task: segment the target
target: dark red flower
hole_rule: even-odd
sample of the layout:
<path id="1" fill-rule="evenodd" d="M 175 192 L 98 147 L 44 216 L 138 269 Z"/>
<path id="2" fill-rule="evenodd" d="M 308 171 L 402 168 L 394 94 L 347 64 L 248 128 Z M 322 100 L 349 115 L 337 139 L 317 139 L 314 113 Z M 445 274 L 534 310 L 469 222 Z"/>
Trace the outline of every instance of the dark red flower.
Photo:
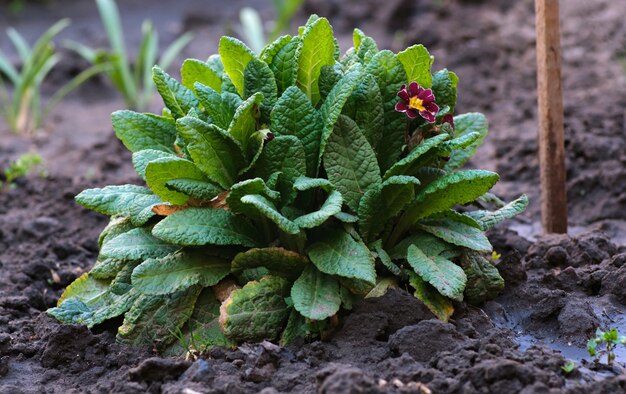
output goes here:
<path id="1" fill-rule="evenodd" d="M 448 115 L 444 115 L 442 119 L 442 124 L 444 123 L 448 123 L 452 128 L 453 130 L 454 128 L 454 123 L 453 116 L 450 114 L 446 114 Z"/>
<path id="2" fill-rule="evenodd" d="M 418 114 L 428 122 L 434 124 L 436 115 L 439 110 L 439 106 L 435 102 L 435 97 L 431 89 L 425 89 L 417 84 L 416 82 L 411 82 L 407 89 L 406 85 L 402 85 L 400 92 L 396 95 L 403 101 L 398 102 L 395 107 L 396 111 L 405 113 L 410 119 L 417 118 Z"/>

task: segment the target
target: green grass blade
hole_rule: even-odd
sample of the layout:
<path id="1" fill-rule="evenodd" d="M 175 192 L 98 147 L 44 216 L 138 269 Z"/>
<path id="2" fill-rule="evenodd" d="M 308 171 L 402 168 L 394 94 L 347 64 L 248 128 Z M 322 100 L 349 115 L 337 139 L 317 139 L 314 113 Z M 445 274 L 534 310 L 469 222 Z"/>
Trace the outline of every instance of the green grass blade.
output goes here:
<path id="1" fill-rule="evenodd" d="M 168 46 L 160 58 L 158 64 L 162 69 L 166 70 L 179 53 L 188 45 L 193 38 L 193 33 L 187 32 L 178 38 L 171 44 Z"/>
<path id="2" fill-rule="evenodd" d="M 242 32 L 245 37 L 247 42 L 252 50 L 257 54 L 260 54 L 265 45 L 265 36 L 261 19 L 257 11 L 250 7 L 243 7 L 240 11 L 239 17 L 242 28 Z"/>
<path id="3" fill-rule="evenodd" d="M 13 85 L 18 85 L 20 77 L 17 71 L 13 66 L 8 60 L 4 53 L 0 49 L 0 72 L 6 75 L 9 80 Z"/>
<path id="4" fill-rule="evenodd" d="M 24 38 L 18 31 L 13 28 L 7 29 L 7 34 L 12 42 L 17 51 L 19 56 L 23 63 L 26 63 L 30 57 L 31 49 L 29 45 Z"/>
<path id="5" fill-rule="evenodd" d="M 71 40 L 63 40 L 62 46 L 76 53 L 88 62 L 94 65 L 97 61 L 97 52 L 91 48 L 78 42 Z"/>
<path id="6" fill-rule="evenodd" d="M 154 85 L 152 79 L 152 68 L 155 64 L 158 50 L 158 34 L 150 21 L 146 20 L 142 25 L 143 36 L 134 70 L 134 74 L 136 85 L 141 92 L 140 97 L 138 97 L 137 109 L 141 110 L 145 109 L 151 101 L 154 90 Z"/>

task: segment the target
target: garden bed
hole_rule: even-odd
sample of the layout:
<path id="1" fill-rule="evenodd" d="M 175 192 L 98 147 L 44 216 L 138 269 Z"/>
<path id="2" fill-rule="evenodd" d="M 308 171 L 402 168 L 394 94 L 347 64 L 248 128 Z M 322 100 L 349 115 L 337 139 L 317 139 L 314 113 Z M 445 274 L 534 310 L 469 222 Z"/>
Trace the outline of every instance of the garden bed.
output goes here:
<path id="1" fill-rule="evenodd" d="M 43 312 L 54 305 L 65 286 L 92 266 L 97 254 L 97 238 L 108 219 L 77 206 L 72 197 L 87 187 L 139 182 L 130 164 L 130 155 L 112 135 L 108 113 L 125 105 L 104 82 L 92 81 L 59 107 L 47 131 L 31 140 L 1 132 L 0 157 L 1 165 L 33 145 L 47 159 L 50 177 L 20 180 L 16 189 L 0 194 L 0 392 L 245 392 L 387 392 L 446 393 L 619 392 L 626 389 L 624 367 L 602 368 L 579 361 L 586 355 L 585 344 L 599 326 L 626 328 L 626 141 L 624 133 L 625 76 L 619 60 L 626 41 L 626 28 L 621 21 L 626 5 L 607 1 L 591 6 L 580 0 L 563 3 L 563 55 L 570 208 L 574 237 L 552 236 L 536 239 L 539 217 L 536 145 L 533 2 L 473 1 L 431 2 L 393 1 L 383 13 L 375 2 L 308 2 L 304 10 L 329 16 L 344 49 L 351 37 L 350 27 L 357 25 L 378 40 L 380 46 L 398 50 L 415 41 L 428 45 L 436 59 L 435 68 L 448 67 L 460 76 L 459 112 L 482 111 L 491 122 L 490 134 L 472 164 L 498 171 L 504 180 L 494 190 L 508 200 L 526 192 L 532 200 L 526 215 L 494 230 L 489 237 L 502 258 L 497 266 L 508 285 L 502 296 L 480 307 L 460 307 L 449 324 L 440 323 L 418 300 L 400 291 L 358 304 L 329 341 L 296 344 L 284 349 L 268 343 L 211 351 L 208 358 L 196 362 L 156 357 L 151 349 L 139 349 L 115 344 L 114 324 L 93 328 L 60 324 Z M 192 14 L 194 2 L 185 2 L 180 9 L 159 10 L 162 26 L 193 27 L 198 37 L 183 55 L 203 58 L 216 47 L 217 38 L 223 33 L 218 17 L 205 11 Z M 23 27 L 39 33 L 56 18 L 35 7 L 22 16 Z M 75 37 L 85 33 L 98 43 L 95 12 L 67 33 Z M 128 13 L 130 20 L 141 21 L 141 1 L 134 1 Z M 567 359 L 580 363 L 577 370 L 566 376 L 561 369 Z M 221 13 L 232 20 L 240 4 L 234 3 Z M 617 355 L 618 364 L 626 358 L 623 347 Z M 61 81 L 68 76 L 59 71 L 55 76 Z"/>

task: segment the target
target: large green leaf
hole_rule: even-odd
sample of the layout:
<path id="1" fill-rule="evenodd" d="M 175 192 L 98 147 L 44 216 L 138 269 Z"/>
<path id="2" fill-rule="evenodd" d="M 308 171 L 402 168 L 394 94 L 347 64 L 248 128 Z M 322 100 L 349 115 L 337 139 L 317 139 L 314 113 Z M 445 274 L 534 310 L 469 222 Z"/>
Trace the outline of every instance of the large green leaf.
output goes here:
<path id="1" fill-rule="evenodd" d="M 152 70 L 154 81 L 158 91 L 162 98 L 166 107 L 170 110 L 175 120 L 186 115 L 192 109 L 198 108 L 198 102 L 192 91 L 177 81 L 164 71 L 157 66 L 154 66 Z"/>
<path id="2" fill-rule="evenodd" d="M 228 299 L 224 301 L 220 309 L 220 322 L 223 331 L 227 338 L 239 342 L 249 341 L 254 342 L 259 342 L 263 340 L 272 340 L 276 339 L 286 323 L 289 313 L 289 308 L 284 299 L 289 293 L 290 282 L 284 278 L 273 276 L 267 276 L 258 281 L 249 282 L 242 288 L 233 291 Z"/>
<path id="3" fill-rule="evenodd" d="M 442 295 L 431 285 L 415 273 L 408 271 L 409 279 L 409 283 L 415 290 L 414 296 L 424 303 L 434 315 L 442 321 L 447 322 L 454 312 L 454 308 L 450 299 Z"/>
<path id="4" fill-rule="evenodd" d="M 127 110 L 113 112 L 111 117 L 114 130 L 116 135 L 130 152 L 135 152 L 146 149 L 153 149 L 162 151 L 175 153 L 174 147 L 174 143 L 176 139 L 176 125 L 172 119 L 151 114 L 143 114 Z"/>
<path id="5" fill-rule="evenodd" d="M 187 148 L 197 167 L 211 180 L 219 185 L 224 189 L 228 189 L 235 181 L 239 171 L 245 162 L 242 153 L 234 140 L 215 125 L 210 125 L 198 119 L 191 117 L 185 117 L 178 120 L 178 129 L 180 134 L 187 142 Z"/>
<path id="6" fill-rule="evenodd" d="M 484 231 L 491 229 L 497 224 L 503 221 L 511 218 L 525 211 L 528 204 L 528 198 L 526 195 L 522 195 L 517 199 L 507 204 L 503 207 L 493 212 L 481 210 L 469 212 L 468 215 L 478 221 Z"/>
<path id="7" fill-rule="evenodd" d="M 265 248 L 254 248 L 242 253 L 237 254 L 231 263 L 231 270 L 234 272 L 242 271 L 247 269 L 263 267 L 267 269 L 274 275 L 281 276 L 285 276 L 293 278 L 298 276 L 309 263 L 308 258 L 296 252 L 279 247 L 269 247 Z"/>
<path id="8" fill-rule="evenodd" d="M 505 285 L 504 279 L 500 275 L 494 264 L 486 259 L 478 253 L 469 251 L 461 256 L 461 265 L 467 277 L 467 286 L 465 290 L 465 297 L 469 303 L 477 305 L 481 304 L 486 301 L 494 298 L 504 289 Z"/>
<path id="9" fill-rule="evenodd" d="M 122 234 L 121 234 L 104 244 L 100 252 L 100 256 L 106 258 L 112 258 L 122 260 L 141 260 L 149 258 L 154 258 L 163 257 L 179 249 L 179 247 L 166 242 L 153 236 L 147 228 L 137 228 Z"/>
<path id="10" fill-rule="evenodd" d="M 172 180 L 166 181 L 165 186 L 170 190 L 181 193 L 198 200 L 209 201 L 223 191 L 223 189 L 209 182 L 201 180 L 185 179 L 176 179 Z"/>
<path id="11" fill-rule="evenodd" d="M 297 137 L 289 135 L 279 135 L 267 143 L 255 165 L 254 171 L 256 175 L 266 180 L 274 173 L 279 172 L 283 173 L 288 179 L 292 180 L 306 174 L 307 170 L 307 160 L 304 146 Z"/>
<path id="12" fill-rule="evenodd" d="M 404 135 L 406 123 L 406 116 L 402 113 L 395 111 L 395 105 L 398 101 L 397 94 L 400 90 L 401 86 L 406 83 L 407 78 L 402 64 L 393 52 L 386 50 L 382 50 L 375 55 L 366 66 L 366 72 L 374 76 L 377 82 L 382 96 L 384 112 L 384 127 L 382 131 L 383 136 L 375 148 L 378 155 L 379 164 L 383 172 L 392 166 L 400 156 L 404 143 Z"/>
<path id="13" fill-rule="evenodd" d="M 230 265 L 228 260 L 191 251 L 186 251 L 166 256 L 159 259 L 148 259 L 135 268 L 132 274 L 132 286 L 142 293 L 155 295 L 170 294 L 197 284 L 205 287 L 214 285 L 230 273 Z"/>
<path id="14" fill-rule="evenodd" d="M 201 290 L 201 286 L 193 286 L 172 294 L 156 296 L 152 295 L 141 295 L 136 299 L 131 308 L 125 315 L 124 321 L 118 330 L 117 340 L 125 344 L 147 346 L 154 346 L 159 350 L 163 350 L 176 339 L 173 333 L 179 332 L 185 322 L 189 319 L 192 314 L 196 300 Z"/>
<path id="15" fill-rule="evenodd" d="M 145 174 L 147 165 L 152 161 L 169 158 L 179 158 L 176 154 L 153 149 L 145 149 L 133 153 L 132 158 L 133 167 L 134 167 L 138 175 L 145 181 L 147 176 Z"/>
<path id="16" fill-rule="evenodd" d="M 419 44 L 420 45 L 414 45 L 397 54 L 397 58 L 403 65 L 407 78 L 406 83 L 416 82 L 421 86 L 425 88 L 431 88 L 432 84 L 433 84 L 431 72 L 431 67 L 434 59 L 423 45 Z"/>
<path id="17" fill-rule="evenodd" d="M 226 130 L 229 126 L 234 116 L 236 109 L 242 102 L 240 98 L 235 94 L 227 92 L 220 94 L 215 90 L 199 83 L 194 86 L 195 88 L 196 94 L 206 113 L 211 118 L 212 122 L 220 128 Z"/>
<path id="18" fill-rule="evenodd" d="M 174 180 L 185 180 L 208 181 L 201 170 L 191 161 L 180 158 L 168 158 L 150 162 L 146 168 L 146 181 L 151 190 L 163 200 L 175 205 L 183 205 L 188 201 L 189 196 L 180 192 L 171 189 L 166 186 L 166 182 Z"/>
<path id="19" fill-rule="evenodd" d="M 308 266 L 301 275 L 295 282 L 291 290 L 291 296 L 295 309 L 304 316 L 312 320 L 323 320 L 336 314 L 339 310 L 341 305 L 340 286 L 338 282 L 335 278 L 320 271 L 313 266 Z"/>
<path id="20" fill-rule="evenodd" d="M 452 244 L 481 252 L 492 252 L 492 246 L 482 230 L 464 223 L 459 222 L 452 219 L 430 219 L 418 222 L 418 227 L 422 230 L 434 235 L 442 239 L 447 242 Z"/>
<path id="21" fill-rule="evenodd" d="M 294 235 L 300 233 L 300 228 L 292 221 L 283 215 L 276 207 L 272 201 L 261 195 L 257 194 L 248 194 L 240 198 L 241 203 L 248 206 L 252 209 L 256 210 L 259 214 L 269 219 L 277 225 L 285 233 Z"/>
<path id="22" fill-rule="evenodd" d="M 337 191 L 331 191 L 322 205 L 318 210 L 305 214 L 294 219 L 293 222 L 302 229 L 307 229 L 314 228 L 322 224 L 331 217 L 341 212 L 343 201 L 341 193 Z"/>
<path id="23" fill-rule="evenodd" d="M 106 258 L 108 259 L 102 259 L 97 261 L 94 266 L 89 273 L 92 278 L 96 279 L 111 279 L 115 278 L 118 273 L 128 264 L 129 261 Z"/>
<path id="24" fill-rule="evenodd" d="M 342 115 L 336 123 L 334 130 L 329 139 L 326 151 L 324 155 L 324 165 L 328 178 L 342 195 L 346 204 L 355 212 L 357 212 L 359 203 L 363 195 L 372 188 L 381 183 L 380 171 L 375 153 L 365 137 L 351 119 Z"/>
<path id="25" fill-rule="evenodd" d="M 306 174 L 309 176 L 314 176 L 318 166 L 318 158 L 320 142 L 323 126 L 322 117 L 314 107 L 309 99 L 301 90 L 294 86 L 287 88 L 276 104 L 271 114 L 271 125 L 270 130 L 278 136 L 284 136 L 288 135 L 297 137 L 303 145 L 306 157 Z"/>
<path id="26" fill-rule="evenodd" d="M 302 38 L 302 43 L 296 54 L 298 61 L 297 84 L 300 89 L 304 92 L 314 105 L 318 102 L 320 98 L 318 82 L 321 67 L 325 65 L 331 65 L 335 63 L 335 41 L 332 28 L 326 18 L 320 18 L 305 29 Z"/>
<path id="27" fill-rule="evenodd" d="M 219 49 L 219 54 L 225 70 L 240 96 L 244 97 L 244 76 L 246 67 L 251 60 L 257 58 L 253 51 L 248 48 L 243 42 L 234 38 L 224 36 L 220 38 Z"/>
<path id="28" fill-rule="evenodd" d="M 345 278 L 357 279 L 374 286 L 376 282 L 376 273 L 374 267 L 375 262 L 373 256 L 364 244 L 356 241 L 346 232 L 335 229 L 329 229 L 324 232 L 324 236 L 308 248 L 308 255 L 310 259 L 320 271 L 330 275 L 334 275 Z"/>
<path id="29" fill-rule="evenodd" d="M 256 59 L 252 59 L 245 68 L 244 75 L 244 98 L 247 98 L 258 92 L 263 93 L 263 99 L 260 105 L 261 109 L 261 119 L 267 122 L 269 119 L 269 114 L 277 99 L 277 87 L 274 75 L 268 65 L 263 61 Z"/>
<path id="30" fill-rule="evenodd" d="M 205 86 L 209 87 L 217 92 L 221 92 L 222 77 L 212 66 L 202 61 L 195 59 L 186 59 L 183 63 L 181 70 L 181 74 L 182 84 L 190 90 L 196 90 L 195 84 L 199 83 Z"/>
<path id="31" fill-rule="evenodd" d="M 408 247 L 407 260 L 408 263 L 423 280 L 429 283 L 437 289 L 441 294 L 454 300 L 463 301 L 463 293 L 467 282 L 467 278 L 462 268 L 454 263 L 440 256 L 428 256 L 417 247 L 413 245 Z"/>
<path id="32" fill-rule="evenodd" d="M 233 186 L 226 200 L 230 210 L 235 213 L 242 213 L 251 216 L 258 213 L 256 209 L 248 205 L 241 202 L 241 198 L 247 195 L 253 195 L 257 194 L 266 197 L 272 201 L 277 201 L 280 197 L 280 193 L 270 189 L 261 178 L 254 178 L 245 180 L 234 185 Z"/>
<path id="33" fill-rule="evenodd" d="M 288 44 L 292 40 L 292 36 L 288 35 L 284 35 L 277 38 L 266 46 L 264 47 L 259 56 L 261 60 L 268 64 L 271 64 L 278 52 Z"/>
<path id="34" fill-rule="evenodd" d="M 446 134 L 440 134 L 423 141 L 411 150 L 408 155 L 397 162 L 385 172 L 384 179 L 387 179 L 395 175 L 415 175 L 418 169 L 432 162 L 437 156 L 439 152 L 437 148 L 450 137 Z"/>
<path id="35" fill-rule="evenodd" d="M 470 145 L 462 149 L 455 150 L 450 153 L 450 158 L 444 167 L 445 170 L 451 170 L 462 167 L 476 152 L 479 147 L 486 136 L 488 131 L 488 123 L 486 118 L 483 114 L 477 113 L 467 113 L 454 117 L 455 129 L 454 137 L 457 138 L 472 133 L 477 133 L 481 136 Z"/>
<path id="36" fill-rule="evenodd" d="M 64 323 L 71 324 L 83 324 L 90 328 L 104 321 L 122 314 L 130 308 L 137 294 L 136 292 L 130 292 L 120 296 L 114 294 L 109 290 L 108 281 L 97 280 L 87 273 L 85 273 L 66 288 L 64 292 L 57 303 L 57 307 L 49 309 L 47 313 Z"/>
<path id="37" fill-rule="evenodd" d="M 384 127 L 384 111 L 382 98 L 379 87 L 374 77 L 368 74 L 364 74 L 345 107 L 343 113 L 354 120 L 372 147 L 376 147 L 383 135 L 382 131 Z"/>
<path id="38" fill-rule="evenodd" d="M 455 73 L 450 72 L 446 69 L 439 71 L 433 75 L 432 84 L 432 88 L 438 105 L 442 108 L 446 106 L 450 108 L 450 114 L 454 110 L 457 96 L 457 85 L 459 80 Z"/>
<path id="39" fill-rule="evenodd" d="M 298 67 L 296 53 L 302 41 L 299 37 L 293 37 L 290 41 L 280 48 L 270 61 L 267 60 L 270 68 L 274 74 L 277 86 L 279 96 L 290 86 L 294 85 L 297 77 Z"/>
<path id="40" fill-rule="evenodd" d="M 393 274 L 397 276 L 400 276 L 402 272 L 400 268 L 394 263 L 389 255 L 385 249 L 384 251 L 382 244 L 382 240 L 378 240 L 369 245 L 369 248 L 375 252 L 378 258 L 383 265 Z"/>
<path id="41" fill-rule="evenodd" d="M 120 186 L 107 186 L 103 188 L 87 189 L 76 196 L 76 201 L 80 204 L 85 207 L 110 216 L 119 215 L 130 218 L 133 225 L 140 226 L 144 224 L 153 216 L 152 207 L 158 204 L 162 203 L 161 199 L 157 196 L 149 189 L 145 187 L 134 185 L 122 185 Z"/>
<path id="42" fill-rule="evenodd" d="M 154 236 L 176 245 L 192 246 L 211 245 L 238 245 L 252 247 L 257 246 L 257 231 L 243 218 L 223 209 L 203 208 L 189 208 L 172 214 L 161 221 L 154 227 L 152 232 Z"/>
<path id="43" fill-rule="evenodd" d="M 260 93 L 256 93 L 247 99 L 238 107 L 228 128 L 228 132 L 241 146 L 245 157 L 251 160 L 254 155 L 254 149 L 249 148 L 252 146 L 250 139 L 257 130 L 257 123 L 259 107 L 264 95 Z"/>
<path id="44" fill-rule="evenodd" d="M 460 251 L 458 247 L 450 244 L 428 233 L 420 232 L 415 232 L 400 242 L 390 250 L 390 254 L 393 259 L 407 259 L 408 248 L 413 245 L 419 248 L 422 252 L 428 256 L 439 256 L 450 259 L 460 255 Z"/>

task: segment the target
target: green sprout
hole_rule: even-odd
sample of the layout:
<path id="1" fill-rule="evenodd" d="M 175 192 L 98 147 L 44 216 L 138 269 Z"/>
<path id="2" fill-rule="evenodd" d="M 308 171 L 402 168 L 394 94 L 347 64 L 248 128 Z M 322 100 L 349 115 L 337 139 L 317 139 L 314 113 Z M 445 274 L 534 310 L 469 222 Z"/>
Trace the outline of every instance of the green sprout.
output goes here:
<path id="1" fill-rule="evenodd" d="M 599 327 L 596 331 L 596 336 L 587 342 L 587 350 L 590 356 L 594 357 L 594 361 L 598 362 L 604 354 L 607 358 L 607 365 L 612 366 L 615 360 L 615 354 L 614 350 L 619 344 L 626 345 L 626 336 L 620 335 L 616 328 L 612 328 L 607 331 L 603 331 Z"/>
<path id="2" fill-rule="evenodd" d="M 41 126 L 43 121 L 60 100 L 91 77 L 105 70 L 105 66 L 99 65 L 91 67 L 83 71 L 57 90 L 53 96 L 43 106 L 41 91 L 42 85 L 49 73 L 60 60 L 60 55 L 56 51 L 53 38 L 70 24 L 69 19 L 63 19 L 51 26 L 36 42 L 32 47 L 27 42 L 21 34 L 12 28 L 7 29 L 7 34 L 18 54 L 22 64 L 19 70 L 13 66 L 6 55 L 0 51 L 0 113 L 12 131 L 26 133 L 33 132 Z M 9 86 L 3 82 L 4 77 L 7 81 Z"/>
<path id="3" fill-rule="evenodd" d="M 142 25 L 142 39 L 135 62 L 132 65 L 125 46 L 125 40 L 119 10 L 114 0 L 96 0 L 102 23 L 105 28 L 110 46 L 108 50 L 102 49 L 96 50 L 74 41 L 65 41 L 65 46 L 74 51 L 90 63 L 94 65 L 108 65 L 107 74 L 113 84 L 122 95 L 127 106 L 133 109 L 142 111 L 146 109 L 152 101 L 154 90 L 151 73 L 152 67 L 157 64 L 166 69 L 176 57 L 189 43 L 193 37 L 191 33 L 187 33 L 181 36 L 168 46 L 158 60 L 158 33 L 150 20 L 145 20 Z"/>
<path id="4" fill-rule="evenodd" d="M 568 375 L 574 371 L 576 367 L 575 363 L 572 361 L 570 360 L 566 362 L 566 364 L 561 367 L 561 368 L 565 375 Z"/>
<path id="5" fill-rule="evenodd" d="M 268 42 L 274 41 L 283 32 L 288 29 L 291 21 L 293 17 L 300 8 L 304 0 L 273 0 L 273 3 L 277 19 L 273 21 L 273 26 L 266 39 L 266 36 L 264 24 L 258 12 L 254 8 L 248 7 L 241 8 L 239 16 L 241 28 L 241 33 L 245 41 L 255 53 L 259 54 Z"/>
<path id="6" fill-rule="evenodd" d="M 15 186 L 14 181 L 18 178 L 31 174 L 38 171 L 40 176 L 45 177 L 46 173 L 45 167 L 43 165 L 43 161 L 40 155 L 33 153 L 27 153 L 20 156 L 5 169 L 3 173 L 5 179 L 4 182 L 0 181 L 0 191 L 5 187 L 14 188 Z"/>

